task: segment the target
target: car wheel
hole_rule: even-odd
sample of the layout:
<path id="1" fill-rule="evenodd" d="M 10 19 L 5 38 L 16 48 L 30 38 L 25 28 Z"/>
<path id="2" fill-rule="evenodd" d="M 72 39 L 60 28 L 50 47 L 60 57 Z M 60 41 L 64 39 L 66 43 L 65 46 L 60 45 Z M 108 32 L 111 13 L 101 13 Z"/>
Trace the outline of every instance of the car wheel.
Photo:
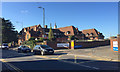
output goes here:
<path id="1" fill-rule="evenodd" d="M 44 53 L 45 52 L 41 51 L 41 55 L 44 55 Z"/>
<path id="2" fill-rule="evenodd" d="M 18 51 L 18 53 L 21 53 L 21 51 Z"/>

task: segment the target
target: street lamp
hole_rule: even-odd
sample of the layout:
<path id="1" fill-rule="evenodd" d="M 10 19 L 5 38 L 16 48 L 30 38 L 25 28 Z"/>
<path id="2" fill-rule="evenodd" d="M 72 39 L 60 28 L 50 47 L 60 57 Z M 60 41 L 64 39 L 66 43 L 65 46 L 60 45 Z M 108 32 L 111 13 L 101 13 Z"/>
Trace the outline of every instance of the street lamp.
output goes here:
<path id="1" fill-rule="evenodd" d="M 43 37 L 45 37 L 44 33 L 45 34 L 44 28 L 46 27 L 44 27 L 45 25 L 45 9 L 42 7 L 37 7 L 39 8 L 43 8 Z"/>
<path id="2" fill-rule="evenodd" d="M 45 9 L 42 7 L 37 7 L 39 8 L 43 8 L 43 27 L 44 29 L 45 21 Z"/>

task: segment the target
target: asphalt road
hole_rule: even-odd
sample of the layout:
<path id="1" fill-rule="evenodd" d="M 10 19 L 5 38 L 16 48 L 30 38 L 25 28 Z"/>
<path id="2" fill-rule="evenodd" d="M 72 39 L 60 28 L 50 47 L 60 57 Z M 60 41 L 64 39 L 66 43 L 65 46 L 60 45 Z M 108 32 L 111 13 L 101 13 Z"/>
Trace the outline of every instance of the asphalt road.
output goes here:
<path id="1" fill-rule="evenodd" d="M 0 51 L 1 53 L 2 51 L 2 58 L 4 59 L 2 66 L 2 71 L 7 71 L 7 72 L 11 70 L 11 71 L 14 70 L 16 72 L 26 72 L 30 71 L 35 72 L 35 71 L 54 70 L 54 71 L 57 70 L 68 70 L 72 71 L 73 70 L 78 71 L 82 71 L 82 70 L 86 71 L 90 71 L 92 72 L 98 70 L 96 71 L 105 70 L 118 70 L 118 62 L 102 61 L 98 61 L 88 57 L 89 58 L 82 57 L 78 57 L 70 55 L 67 55 L 67 52 L 57 52 L 53 55 L 43 55 L 45 56 L 37 55 L 33 55 L 33 53 L 18 53 L 17 51 L 13 50 L 4 50 Z"/>

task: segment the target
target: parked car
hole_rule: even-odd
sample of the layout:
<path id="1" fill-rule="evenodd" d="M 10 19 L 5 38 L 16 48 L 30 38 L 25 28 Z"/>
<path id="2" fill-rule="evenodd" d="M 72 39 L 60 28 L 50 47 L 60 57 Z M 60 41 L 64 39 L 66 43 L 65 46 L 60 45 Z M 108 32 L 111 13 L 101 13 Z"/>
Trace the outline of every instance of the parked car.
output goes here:
<path id="1" fill-rule="evenodd" d="M 54 54 L 54 49 L 50 47 L 47 45 L 36 45 L 33 49 L 33 53 L 36 54 L 42 54 L 40 55 L 49 54 Z"/>
<path id="2" fill-rule="evenodd" d="M 29 47 L 21 45 L 21 46 L 18 47 L 18 53 L 23 52 L 31 52 L 31 49 Z"/>
<path id="3" fill-rule="evenodd" d="M 0 45 L 0 48 L 3 49 L 9 49 L 9 47 L 7 43 L 2 43 L 4 44 Z"/>

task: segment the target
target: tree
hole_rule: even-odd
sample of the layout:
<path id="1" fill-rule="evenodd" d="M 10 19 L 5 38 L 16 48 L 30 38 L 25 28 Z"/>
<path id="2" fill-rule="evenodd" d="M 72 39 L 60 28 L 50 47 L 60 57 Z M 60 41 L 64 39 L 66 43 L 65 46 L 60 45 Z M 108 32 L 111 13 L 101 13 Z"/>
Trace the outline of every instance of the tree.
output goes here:
<path id="1" fill-rule="evenodd" d="M 36 38 L 32 37 L 31 38 L 30 37 L 28 41 L 32 40 L 36 40 L 34 39 Z"/>
<path id="2" fill-rule="evenodd" d="M 6 20 L 3 18 L 1 18 L 2 22 L 2 42 L 4 43 L 8 43 L 13 42 L 11 41 L 17 42 L 17 35 L 18 33 L 15 29 L 13 25 L 10 20 Z"/>
<path id="3" fill-rule="evenodd" d="M 73 35 L 70 35 L 69 38 L 71 40 L 80 40 L 78 38 Z"/>
<path id="4" fill-rule="evenodd" d="M 69 38 L 70 40 L 74 40 L 74 36 L 72 35 L 70 35 Z"/>
<path id="5" fill-rule="evenodd" d="M 52 30 L 51 23 L 50 26 L 48 37 L 51 42 L 54 38 L 54 35 Z"/>

